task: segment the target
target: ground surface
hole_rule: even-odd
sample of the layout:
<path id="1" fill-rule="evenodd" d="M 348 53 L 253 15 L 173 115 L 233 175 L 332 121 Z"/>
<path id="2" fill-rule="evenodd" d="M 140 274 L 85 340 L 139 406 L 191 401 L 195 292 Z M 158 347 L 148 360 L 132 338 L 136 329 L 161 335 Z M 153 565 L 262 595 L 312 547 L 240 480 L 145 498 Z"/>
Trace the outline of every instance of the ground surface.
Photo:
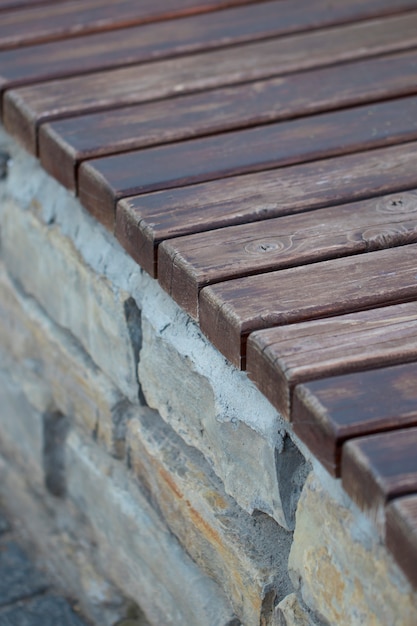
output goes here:
<path id="1" fill-rule="evenodd" d="M 20 545 L 18 535 L 0 511 L 0 626 L 58 626 L 86 626 L 86 622 L 76 614 L 68 601 L 54 591 L 53 586 L 42 571 L 36 568 Z"/>

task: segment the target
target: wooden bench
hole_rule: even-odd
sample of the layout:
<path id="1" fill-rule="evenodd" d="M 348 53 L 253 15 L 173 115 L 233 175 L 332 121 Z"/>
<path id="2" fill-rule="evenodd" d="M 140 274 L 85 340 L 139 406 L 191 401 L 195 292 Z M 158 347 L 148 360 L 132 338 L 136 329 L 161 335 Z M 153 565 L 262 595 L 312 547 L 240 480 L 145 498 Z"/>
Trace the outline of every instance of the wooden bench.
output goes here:
<path id="1" fill-rule="evenodd" d="M 124 248 L 200 325 L 203 332 L 234 365 L 244 369 L 333 476 L 337 476 L 354 501 L 381 523 L 383 538 L 413 584 L 417 586 L 417 269 L 417 0 L 350 0 L 346 2 L 291 0 L 153 0 L 137 2 L 133 0 L 0 0 L 0 80 L 2 118 L 6 128 L 67 188 L 77 193 L 85 208 L 115 234 Z"/>

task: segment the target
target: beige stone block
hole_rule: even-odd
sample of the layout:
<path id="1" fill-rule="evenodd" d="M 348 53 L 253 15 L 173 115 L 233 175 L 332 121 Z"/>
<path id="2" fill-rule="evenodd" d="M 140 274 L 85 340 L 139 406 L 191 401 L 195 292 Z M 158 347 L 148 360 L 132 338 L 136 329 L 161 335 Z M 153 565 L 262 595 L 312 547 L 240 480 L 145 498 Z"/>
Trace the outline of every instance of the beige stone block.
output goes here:
<path id="1" fill-rule="evenodd" d="M 306 483 L 298 505 L 293 545 L 290 553 L 289 568 L 293 582 L 298 587 L 307 606 L 333 626 L 356 626 L 362 624 L 369 626 L 415 626 L 417 622 L 417 595 L 410 586 L 379 539 L 377 531 L 345 496 L 338 499 L 329 492 L 312 472 Z"/>
<path id="2" fill-rule="evenodd" d="M 100 564 L 109 577 L 127 596 L 141 606 L 154 626 L 240 626 L 236 618 L 223 590 L 193 562 L 141 492 L 133 478 L 126 475 L 126 468 L 119 462 L 111 458 L 95 444 L 87 441 L 72 431 L 67 441 L 67 463 L 68 496 L 81 510 L 93 529 Z"/>
<path id="3" fill-rule="evenodd" d="M 274 601 L 285 596 L 291 587 L 287 574 L 287 564 L 291 535 L 265 514 L 259 514 L 253 517 L 241 509 L 235 501 L 225 493 L 223 486 L 202 455 L 194 448 L 188 447 L 165 422 L 153 411 L 131 419 L 128 426 L 127 445 L 129 460 L 135 474 L 169 527 L 196 563 L 217 581 L 230 599 L 237 615 L 246 626 L 254 626 L 264 624 L 263 618 L 273 610 Z"/>
<path id="4" fill-rule="evenodd" d="M 127 410 L 129 404 L 112 382 L 97 367 L 72 337 L 49 320 L 33 299 L 22 295 L 9 279 L 2 265 L 0 265 L 0 343 L 2 351 L 13 361 L 12 372 L 29 401 L 41 413 L 58 410 L 99 440 L 116 457 L 124 454 L 125 425 Z"/>
<path id="5" fill-rule="evenodd" d="M 278 605 L 275 612 L 275 619 L 272 626 L 314 626 L 308 614 L 301 605 L 296 594 L 292 593 L 285 597 Z"/>
<path id="6" fill-rule="evenodd" d="M 11 200 L 6 200 L 1 208 L 2 218 L 2 254 L 9 272 L 28 294 L 34 297 L 51 318 L 61 327 L 68 330 L 80 343 L 96 364 L 114 383 L 131 402 L 138 403 L 137 362 L 140 338 L 139 315 L 127 293 L 114 287 L 106 278 L 97 274 L 86 264 L 69 239 L 62 235 L 58 227 L 44 224 L 30 211 L 24 210 Z"/>

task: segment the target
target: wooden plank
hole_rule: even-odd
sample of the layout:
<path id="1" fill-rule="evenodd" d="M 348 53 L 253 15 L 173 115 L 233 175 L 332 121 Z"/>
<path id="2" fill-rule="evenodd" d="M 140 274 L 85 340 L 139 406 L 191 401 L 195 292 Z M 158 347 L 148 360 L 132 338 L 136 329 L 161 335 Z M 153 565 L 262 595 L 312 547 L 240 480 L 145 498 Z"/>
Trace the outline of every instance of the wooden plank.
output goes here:
<path id="1" fill-rule="evenodd" d="M 412 302 L 317 320 L 280 326 L 252 333 L 248 339 L 246 364 L 248 373 L 264 394 L 286 419 L 293 419 L 292 400 L 293 391 L 296 385 L 310 381 L 407 362 L 417 358 L 417 304 Z M 357 259 L 362 262 L 367 260 L 368 255 Z M 312 294 L 305 299 L 313 300 Z M 331 294 L 327 296 L 331 303 Z M 285 293 L 281 298 L 285 301 Z"/>
<path id="2" fill-rule="evenodd" d="M 201 329 L 222 354 L 238 367 L 245 367 L 247 335 L 256 330 L 342 314 L 410 300 L 417 297 L 417 283 L 415 277 L 415 259 L 417 244 L 410 245 L 359 255 L 232 280 L 201 289 L 199 303 Z"/>
<path id="3" fill-rule="evenodd" d="M 338 155 L 417 139 L 417 96 L 339 111 L 187 141 L 95 159 L 81 164 L 78 174 L 78 191 L 81 203 L 96 217 L 104 216 L 104 224 L 114 223 L 116 202 L 123 197 L 207 181 L 245 173 L 319 159 L 334 155 Z"/>
<path id="4" fill-rule="evenodd" d="M 410 94 L 417 90 L 417 52 L 413 51 L 344 65 L 342 69 L 337 66 L 212 91 L 71 118 L 41 125 L 39 133 L 39 154 L 43 167 L 69 189 L 76 190 L 76 173 L 79 163 L 84 160 L 155 145 L 277 120 L 360 104 L 369 101 Z"/>
<path id="5" fill-rule="evenodd" d="M 394 7 L 390 0 L 352 0 L 347 3 L 324 0 L 313 0 L 306 5 L 305 0 L 269 0 L 200 15 L 194 15 L 183 18 L 103 32 L 79 36 L 75 46 L 72 39 L 50 42 L 17 49 L 0 51 L 0 89 L 9 89 L 17 86 L 114 67 L 119 67 L 161 58 L 171 58 L 176 55 L 204 50 L 306 30 L 374 17 L 387 13 L 417 8 L 417 1 L 404 0 Z"/>
<path id="6" fill-rule="evenodd" d="M 194 318 L 198 318 L 198 296 L 202 287 L 231 279 L 338 257 L 380 249 L 417 241 L 417 190 L 319 210 L 253 223 L 229 227 L 169 240 L 158 247 L 158 279 L 163 288 Z"/>
<path id="7" fill-rule="evenodd" d="M 119 202 L 117 209 L 116 234 L 119 241 L 132 257 L 152 276 L 157 276 L 156 250 L 161 241 L 178 236 L 207 231 L 235 224 L 247 223 L 357 200 L 417 186 L 417 175 L 415 164 L 417 153 L 417 142 L 340 157 L 269 171 L 230 178 L 192 186 L 128 198 Z"/>
<path id="8" fill-rule="evenodd" d="M 417 554 L 417 494 L 395 499 L 386 506 L 386 524 L 385 541 L 387 546 L 414 587 L 417 588 L 417 570 L 416 566 Z"/>
<path id="9" fill-rule="evenodd" d="M 0 11 L 8 11 L 18 9 L 26 9 L 26 7 L 31 7 L 35 5 L 50 4 L 54 4 L 57 2 L 62 2 L 67 0 L 0 0 Z"/>
<path id="10" fill-rule="evenodd" d="M 75 115 L 158 99 L 266 78 L 370 56 L 404 50 L 417 45 L 417 10 L 403 15 L 342 26 L 231 47 L 225 55 L 224 50 L 210 51 L 177 59 L 159 61 L 148 64 L 98 72 L 91 75 L 52 81 L 41 85 L 24 87 L 6 92 L 4 99 L 3 115 L 6 128 L 31 151 L 36 152 L 36 130 L 40 123 Z"/>
<path id="11" fill-rule="evenodd" d="M 336 375 L 325 379 L 296 385 L 293 394 L 291 416 L 294 431 L 333 476 L 340 476 L 341 447 L 344 442 L 355 437 L 386 431 L 401 427 L 417 426 L 417 362 L 380 369 L 343 375 Z M 375 346 L 368 343 L 362 344 L 364 355 L 358 354 L 359 369 L 366 366 Z M 383 363 L 398 356 L 388 352 L 385 335 L 382 345 L 385 349 Z M 409 304 L 386 308 L 398 311 L 413 308 Z M 401 358 L 408 358 L 412 349 L 408 343 Z M 360 339 L 367 338 L 367 329 L 366 324 Z M 264 359 L 270 360 L 270 343 Z M 414 332 L 417 336 L 417 316 L 414 322 Z M 280 354 L 279 346 L 276 346 L 276 354 Z M 408 322 L 411 331 L 413 331 L 412 322 Z M 263 383 L 257 369 L 257 378 Z M 256 358 L 262 358 L 258 351 Z M 294 383 L 289 382 L 288 386 L 293 387 Z M 344 341 L 340 349 L 344 351 Z M 274 381 L 267 383 L 273 387 Z M 248 355 L 251 350 L 248 344 Z"/>
<path id="12" fill-rule="evenodd" d="M 12 10 L 2 15 L 0 26 L 0 49 L 4 49 L 50 41 L 127 26 L 224 8 L 230 6 L 245 4 L 255 0 L 73 0 L 45 5 L 29 7 L 24 11 L 20 9 Z"/>
<path id="13" fill-rule="evenodd" d="M 381 518 L 384 512 L 384 504 L 397 497 L 417 493 L 417 428 L 412 427 L 388 432 L 347 441 L 342 448 L 342 464 L 341 471 L 343 487 L 359 507 L 376 519 Z"/>

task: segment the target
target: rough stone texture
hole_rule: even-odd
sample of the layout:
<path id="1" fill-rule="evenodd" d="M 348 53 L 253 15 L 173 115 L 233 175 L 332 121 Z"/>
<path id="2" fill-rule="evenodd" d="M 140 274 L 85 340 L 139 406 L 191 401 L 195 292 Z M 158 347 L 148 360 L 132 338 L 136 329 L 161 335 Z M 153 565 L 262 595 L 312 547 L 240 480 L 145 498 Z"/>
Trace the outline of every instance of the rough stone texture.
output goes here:
<path id="1" fill-rule="evenodd" d="M 280 599 L 292 588 L 287 575 L 287 559 L 292 536 L 265 514 L 259 514 L 253 517 L 241 509 L 232 498 L 225 493 L 221 482 L 198 451 L 186 445 L 154 410 L 129 420 L 127 443 L 130 464 L 135 474 L 145 487 L 155 507 L 160 511 L 169 527 L 197 564 L 217 581 L 229 597 L 238 616 L 244 624 L 253 625 L 260 624 L 263 616 L 270 611 L 276 598 Z"/>
<path id="2" fill-rule="evenodd" d="M 138 403 L 138 388 L 136 370 L 139 341 L 133 341 L 129 320 L 132 316 L 131 299 L 128 294 L 111 285 L 108 280 L 92 271 L 84 262 L 69 240 L 61 234 L 56 226 L 43 224 L 32 212 L 21 210 L 15 202 L 6 200 L 2 203 L 1 220 L 2 254 L 9 271 L 26 292 L 35 298 L 57 324 L 71 332 L 95 362 L 131 402 Z"/>
<path id="3" fill-rule="evenodd" d="M 2 540 L 0 543 L 0 606 L 4 606 L 23 598 L 27 598 L 44 591 L 47 587 L 46 581 L 39 571 L 34 568 L 23 551 L 14 541 Z"/>
<path id="4" fill-rule="evenodd" d="M 57 409 L 82 427 L 90 434 L 103 443 L 110 452 L 116 456 L 122 456 L 124 452 L 125 426 L 128 402 L 108 377 L 101 372 L 85 352 L 69 334 L 61 329 L 49 319 L 32 298 L 26 297 L 11 282 L 0 262 L 0 339 L 1 351 L 13 360 L 13 371 L 30 403 L 41 413 L 51 413 Z"/>
<path id="5" fill-rule="evenodd" d="M 122 582 L 125 593 L 140 604 L 153 624 L 163 626 L 236 626 L 240 623 L 235 617 L 221 589 L 193 563 L 155 513 L 137 488 L 127 476 L 124 467 L 111 459 L 96 446 L 83 441 L 73 432 L 68 440 L 68 494 L 84 512 L 94 528 L 100 559 L 110 578 L 118 584 Z"/>
<path id="6" fill-rule="evenodd" d="M 220 354 L 202 340 L 189 320 L 182 312 L 171 311 L 171 316 L 161 314 L 161 309 L 156 308 L 151 321 L 144 303 L 143 316 L 143 341 L 139 365 L 139 378 L 146 401 L 152 408 L 157 409 L 165 420 L 191 445 L 198 448 L 211 462 L 216 473 L 224 483 L 226 491 L 248 512 L 259 510 L 271 515 L 283 527 L 292 528 L 292 514 L 286 511 L 292 507 L 282 502 L 280 488 L 277 479 L 276 454 L 282 447 L 284 431 L 277 415 L 263 397 L 248 381 L 245 375 L 227 366 Z M 182 324 L 188 328 L 190 338 L 187 344 L 176 329 Z M 225 396 L 225 389 L 230 388 L 230 395 Z"/>
<path id="7" fill-rule="evenodd" d="M 290 573 L 295 586 L 300 589 L 304 602 L 328 624 L 342 626 L 361 624 L 368 626 L 415 626 L 417 613 L 417 597 L 385 548 L 379 541 L 374 527 L 354 506 L 345 494 L 335 488 L 332 493 L 319 482 L 315 474 L 311 474 L 305 486 L 299 502 L 296 525 L 289 563 Z"/>
<path id="8" fill-rule="evenodd" d="M 26 602 L 22 602 L 0 613 L 0 626 L 58 626 L 85 626 L 85 622 L 80 619 L 72 610 L 68 603 L 62 598 L 51 595 L 35 598 Z"/>
<path id="9" fill-rule="evenodd" d="M 276 626 L 315 626 L 308 613 L 302 607 L 296 594 L 294 593 L 289 595 L 280 602 L 276 608 Z"/>
<path id="10" fill-rule="evenodd" d="M 25 396 L 6 371 L 0 368 L 0 448 L 5 452 L 25 469 L 34 483 L 42 484 L 43 480 L 43 424 L 42 415 L 30 406 Z"/>

